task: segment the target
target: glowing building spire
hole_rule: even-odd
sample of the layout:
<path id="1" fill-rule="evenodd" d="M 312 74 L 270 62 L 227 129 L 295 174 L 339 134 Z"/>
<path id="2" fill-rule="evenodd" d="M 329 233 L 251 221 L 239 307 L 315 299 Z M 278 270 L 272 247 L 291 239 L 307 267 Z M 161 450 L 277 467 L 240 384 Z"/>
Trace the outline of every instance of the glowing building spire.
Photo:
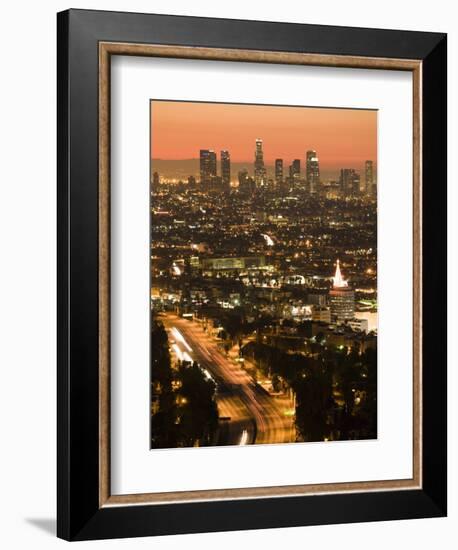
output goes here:
<path id="1" fill-rule="evenodd" d="M 337 260 L 337 263 L 335 275 L 333 278 L 333 287 L 336 288 L 343 288 L 348 287 L 348 283 L 343 278 L 340 269 L 340 262 L 341 261 Z"/>

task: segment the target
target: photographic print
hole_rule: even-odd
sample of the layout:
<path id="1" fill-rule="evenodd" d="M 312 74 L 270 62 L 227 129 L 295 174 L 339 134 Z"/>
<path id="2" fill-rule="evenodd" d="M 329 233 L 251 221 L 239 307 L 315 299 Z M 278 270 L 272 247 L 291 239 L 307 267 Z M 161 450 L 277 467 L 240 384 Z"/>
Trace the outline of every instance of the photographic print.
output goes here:
<path id="1" fill-rule="evenodd" d="M 441 517 L 447 516 L 447 268 L 447 34 L 440 33 L 257 21 L 68 9 L 57 16 L 57 418 L 57 536 L 66 540 L 90 540 Z"/>
<path id="2" fill-rule="evenodd" d="M 151 177 L 150 182 L 151 244 L 151 342 L 150 347 L 151 449 L 377 439 L 377 110 L 362 109 L 150 100 Z"/>

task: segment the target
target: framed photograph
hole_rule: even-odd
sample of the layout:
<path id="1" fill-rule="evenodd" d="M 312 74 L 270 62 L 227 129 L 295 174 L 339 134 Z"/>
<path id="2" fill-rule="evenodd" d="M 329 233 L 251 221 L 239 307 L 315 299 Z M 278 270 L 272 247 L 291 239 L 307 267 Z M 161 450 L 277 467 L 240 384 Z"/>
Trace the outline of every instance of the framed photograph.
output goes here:
<path id="1" fill-rule="evenodd" d="M 78 10 L 58 13 L 58 537 L 77 540 L 445 516 L 446 506 L 446 44 L 445 34 Z"/>

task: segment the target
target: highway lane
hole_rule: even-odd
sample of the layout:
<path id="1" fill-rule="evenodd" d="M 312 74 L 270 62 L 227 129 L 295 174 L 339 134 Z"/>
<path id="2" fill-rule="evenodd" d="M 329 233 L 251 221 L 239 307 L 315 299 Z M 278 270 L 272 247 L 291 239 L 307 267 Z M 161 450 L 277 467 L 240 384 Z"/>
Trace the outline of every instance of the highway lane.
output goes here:
<path id="1" fill-rule="evenodd" d="M 233 392 L 223 392 L 219 390 L 216 397 L 220 419 L 219 439 L 218 445 L 234 445 L 254 443 L 256 434 L 256 426 L 250 415 L 249 411 L 241 399 Z"/>
<path id="2" fill-rule="evenodd" d="M 201 327 L 199 323 L 187 320 L 172 314 L 161 314 L 160 318 L 169 334 L 170 338 L 180 350 L 183 359 L 197 361 L 204 370 L 205 368 L 218 385 L 217 401 L 221 417 L 230 417 L 231 421 L 225 427 L 221 421 L 223 441 L 219 444 L 281 443 L 294 442 L 295 435 L 292 417 L 285 415 L 285 410 L 279 404 L 277 400 L 252 381 L 251 377 L 238 365 L 234 363 L 222 353 L 215 342 Z"/>

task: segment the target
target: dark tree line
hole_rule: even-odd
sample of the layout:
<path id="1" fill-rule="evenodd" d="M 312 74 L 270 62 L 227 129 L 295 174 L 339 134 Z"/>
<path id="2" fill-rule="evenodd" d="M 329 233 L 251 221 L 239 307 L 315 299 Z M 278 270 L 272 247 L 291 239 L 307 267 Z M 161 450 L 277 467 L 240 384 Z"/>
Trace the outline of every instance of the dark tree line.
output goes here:
<path id="1" fill-rule="evenodd" d="M 360 354 L 356 348 L 350 349 L 327 348 L 317 344 L 312 354 L 288 353 L 276 347 L 260 343 L 251 342 L 242 349 L 243 354 L 251 358 L 264 373 L 272 378 L 275 389 L 292 388 L 296 396 L 296 427 L 298 440 L 307 441 L 362 439 L 369 439 L 377 437 L 377 351 L 371 348 Z"/>
<path id="2" fill-rule="evenodd" d="M 172 363 L 169 350 L 167 334 L 162 324 L 153 319 L 151 331 L 151 401 L 152 405 L 151 424 L 151 448 L 169 448 L 210 445 L 215 436 L 218 425 L 218 409 L 214 398 L 216 388 L 214 383 L 206 378 L 197 363 L 180 363 L 177 369 L 172 368 Z"/>
<path id="3" fill-rule="evenodd" d="M 240 308 L 235 308 L 233 311 L 224 313 L 220 320 L 223 331 L 220 336 L 223 339 L 228 341 L 231 345 L 238 344 L 241 348 L 242 339 L 256 331 L 259 334 L 260 329 L 264 328 L 272 323 L 272 318 L 266 315 L 262 315 L 252 321 L 248 321 Z"/>

